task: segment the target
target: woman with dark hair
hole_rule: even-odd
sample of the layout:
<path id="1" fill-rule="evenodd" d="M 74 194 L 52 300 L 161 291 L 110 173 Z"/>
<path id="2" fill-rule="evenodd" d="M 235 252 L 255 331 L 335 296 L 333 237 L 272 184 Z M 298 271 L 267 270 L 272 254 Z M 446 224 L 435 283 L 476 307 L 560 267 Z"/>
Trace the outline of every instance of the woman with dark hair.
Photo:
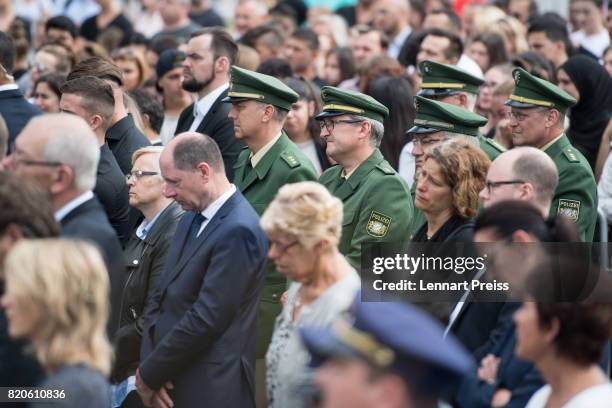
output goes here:
<path id="1" fill-rule="evenodd" d="M 483 72 L 486 72 L 490 67 L 508 62 L 508 56 L 504 45 L 504 41 L 500 34 L 493 32 L 484 32 L 475 36 L 474 38 L 467 47 L 466 54 L 471 58 L 479 65 Z"/>
<path id="2" fill-rule="evenodd" d="M 325 60 L 325 65 L 322 78 L 325 82 L 331 86 L 336 86 L 345 80 L 353 78 L 356 73 L 356 69 L 352 51 L 349 47 L 341 47 L 339 48 L 334 48 L 327 53 Z"/>
<path id="3" fill-rule="evenodd" d="M 574 97 L 579 102 L 569 110 L 569 120 L 570 124 L 567 134 L 573 146 L 579 149 L 588 161 L 592 168 L 594 168 L 602 137 L 612 115 L 612 79 L 601 65 L 594 59 L 581 55 L 574 55 L 558 68 L 557 75 L 560 88 Z"/>
<path id="4" fill-rule="evenodd" d="M 59 73 L 50 73 L 42 75 L 38 78 L 34 85 L 32 94 L 33 100 L 33 104 L 46 113 L 56 113 L 60 111 L 59 104 L 61 96 L 60 87 L 65 81 L 67 75 Z"/>
<path id="5" fill-rule="evenodd" d="M 318 93 L 313 84 L 305 80 L 294 77 L 287 77 L 284 82 L 299 95 L 298 101 L 292 105 L 292 109 L 289 112 L 283 128 L 291 140 L 309 157 L 313 164 L 319 175 L 331 165 L 325 152 L 325 148 L 320 138 L 320 127 L 318 123 L 314 118 L 320 110 L 321 105 Z"/>
<path id="6" fill-rule="evenodd" d="M 515 56 L 510 59 L 511 64 L 516 67 L 520 67 L 537 77 L 548 81 L 554 84 L 558 83 L 555 73 L 555 68 L 551 61 L 548 60 L 539 54 L 533 51 L 526 51 Z"/>
<path id="7" fill-rule="evenodd" d="M 413 101 L 413 90 L 411 84 L 406 78 L 398 77 L 385 76 L 374 80 L 366 93 L 371 96 L 390 109 L 389 114 L 383 122 L 385 133 L 379 148 L 387 161 L 392 165 L 394 169 L 398 170 L 400 158 L 400 153 L 406 142 L 405 130 L 412 126 L 416 113 Z"/>

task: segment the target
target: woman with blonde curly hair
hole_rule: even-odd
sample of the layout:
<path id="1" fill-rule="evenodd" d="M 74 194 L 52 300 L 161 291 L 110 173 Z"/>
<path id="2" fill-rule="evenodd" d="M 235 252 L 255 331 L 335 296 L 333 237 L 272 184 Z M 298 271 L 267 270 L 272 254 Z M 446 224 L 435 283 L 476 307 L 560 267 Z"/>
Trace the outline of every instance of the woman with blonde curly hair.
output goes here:
<path id="1" fill-rule="evenodd" d="M 24 239 L 14 246 L 6 258 L 4 271 L 5 275 L 6 289 L 2 302 L 8 320 L 10 337 L 29 340 L 34 349 L 37 359 L 48 375 L 41 386 L 45 394 L 40 396 L 62 400 L 62 407 L 81 407 L 106 408 L 111 406 L 110 388 L 106 378 L 110 373 L 112 351 L 106 333 L 109 305 L 109 285 L 107 271 L 99 251 L 91 245 L 83 242 L 57 239 L 46 239 L 36 240 Z M 42 408 L 46 403 L 39 403 Z"/>
<path id="2" fill-rule="evenodd" d="M 349 308 L 360 285 L 359 276 L 337 249 L 341 234 L 343 206 L 341 201 L 330 194 L 326 188 L 315 182 L 302 182 L 283 186 L 262 217 L 261 224 L 270 239 L 269 257 L 275 262 L 277 270 L 293 281 L 288 291 L 282 313 L 278 316 L 270 345 L 266 356 L 268 407 L 301 407 L 310 405 L 303 398 L 304 393 L 296 392 L 296 388 L 309 385 L 308 365 L 309 355 L 301 342 L 298 329 L 302 325 L 326 327 Z"/>
<path id="3" fill-rule="evenodd" d="M 443 242 L 452 241 L 473 242 L 473 223 L 472 219 L 476 214 L 478 207 L 478 193 L 484 186 L 490 161 L 484 152 L 476 145 L 468 141 L 459 141 L 451 139 L 436 147 L 426 155 L 417 181 L 415 206 L 423 211 L 427 221 L 418 231 L 413 238 L 412 242 Z"/>

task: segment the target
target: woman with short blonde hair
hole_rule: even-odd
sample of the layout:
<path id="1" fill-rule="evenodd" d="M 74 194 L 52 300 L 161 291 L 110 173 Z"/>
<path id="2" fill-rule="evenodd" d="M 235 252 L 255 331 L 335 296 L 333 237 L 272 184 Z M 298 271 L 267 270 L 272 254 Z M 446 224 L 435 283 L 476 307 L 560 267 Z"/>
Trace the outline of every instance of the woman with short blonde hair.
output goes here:
<path id="1" fill-rule="evenodd" d="M 65 392 L 66 407 L 108 407 L 110 403 L 110 388 L 106 378 L 110 372 L 112 350 L 106 334 L 106 326 L 109 310 L 109 278 L 104 262 L 98 250 L 88 243 L 59 239 L 48 239 L 36 240 L 24 239 L 14 246 L 5 261 L 6 291 L 1 301 L 6 311 L 11 337 L 30 340 L 38 360 L 49 376 L 40 387 L 50 390 L 61 390 Z"/>
<path id="2" fill-rule="evenodd" d="M 270 240 L 269 256 L 275 263 L 277 271 L 285 275 L 293 281 L 287 293 L 282 313 L 278 316 L 270 345 L 266 356 L 267 370 L 268 407 L 297 407 L 308 406 L 302 394 L 295 392 L 296 387 L 308 384 L 308 353 L 301 343 L 298 328 L 303 325 L 327 327 L 349 308 L 360 285 L 360 280 L 356 272 L 337 249 L 341 234 L 343 206 L 341 201 L 329 193 L 326 188 L 315 182 L 302 182 L 283 186 L 262 216 L 261 223 Z"/>

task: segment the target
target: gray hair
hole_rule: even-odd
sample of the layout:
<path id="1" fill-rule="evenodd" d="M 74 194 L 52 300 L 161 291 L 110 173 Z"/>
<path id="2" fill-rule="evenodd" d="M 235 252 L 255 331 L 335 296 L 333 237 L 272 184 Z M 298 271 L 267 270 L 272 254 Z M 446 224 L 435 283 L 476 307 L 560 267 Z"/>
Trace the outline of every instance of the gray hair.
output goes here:
<path id="1" fill-rule="evenodd" d="M 257 109 L 260 110 L 264 108 L 269 105 L 273 106 L 275 110 L 274 117 L 274 119 L 280 123 L 283 123 L 287 116 L 289 112 L 289 111 L 286 110 L 273 105 L 262 102 L 256 101 Z"/>
<path id="2" fill-rule="evenodd" d="M 94 188 L 96 181 L 97 169 L 100 156 L 100 147 L 96 136 L 83 119 L 75 115 L 63 114 L 49 114 L 33 118 L 30 123 L 39 125 L 45 129 L 48 139 L 44 154 L 44 160 L 52 162 L 59 162 L 68 166 L 74 171 L 73 186 L 78 192 L 85 192 Z"/>
<path id="3" fill-rule="evenodd" d="M 364 121 L 370 124 L 371 128 L 371 142 L 373 146 L 377 148 L 380 146 L 382 139 L 384 135 L 384 127 L 383 123 L 373 119 L 361 116 L 352 115 L 352 119 Z"/>
<path id="4" fill-rule="evenodd" d="M 549 156 L 538 149 L 531 147 L 517 147 L 511 150 L 515 158 L 512 166 L 512 170 L 514 177 L 529 183 L 534 187 L 536 200 L 540 204 L 549 207 L 552 201 L 558 182 L 558 172 L 555 164 Z"/>

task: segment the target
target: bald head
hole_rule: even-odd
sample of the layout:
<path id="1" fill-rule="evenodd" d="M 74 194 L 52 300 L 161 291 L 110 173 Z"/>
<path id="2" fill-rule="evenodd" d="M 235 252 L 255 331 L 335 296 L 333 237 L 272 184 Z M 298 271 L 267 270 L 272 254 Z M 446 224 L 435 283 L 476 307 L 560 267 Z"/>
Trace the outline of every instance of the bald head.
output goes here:
<path id="1" fill-rule="evenodd" d="M 171 152 L 174 164 L 179 170 L 186 170 L 195 169 L 199 163 L 205 162 L 216 172 L 224 172 L 224 167 L 221 153 L 217 144 L 213 139 L 206 135 L 194 132 L 186 132 L 178 135 L 167 145 L 166 149 Z"/>
<path id="2" fill-rule="evenodd" d="M 501 201 L 511 199 L 518 199 L 530 202 L 535 205 L 542 211 L 543 215 L 548 216 L 552 200 L 558 181 L 558 172 L 554 163 L 550 157 L 540 150 L 532 147 L 517 147 L 501 154 L 492 163 L 487 176 L 487 181 L 490 187 L 486 187 L 480 192 L 480 197 L 486 207 Z"/>

